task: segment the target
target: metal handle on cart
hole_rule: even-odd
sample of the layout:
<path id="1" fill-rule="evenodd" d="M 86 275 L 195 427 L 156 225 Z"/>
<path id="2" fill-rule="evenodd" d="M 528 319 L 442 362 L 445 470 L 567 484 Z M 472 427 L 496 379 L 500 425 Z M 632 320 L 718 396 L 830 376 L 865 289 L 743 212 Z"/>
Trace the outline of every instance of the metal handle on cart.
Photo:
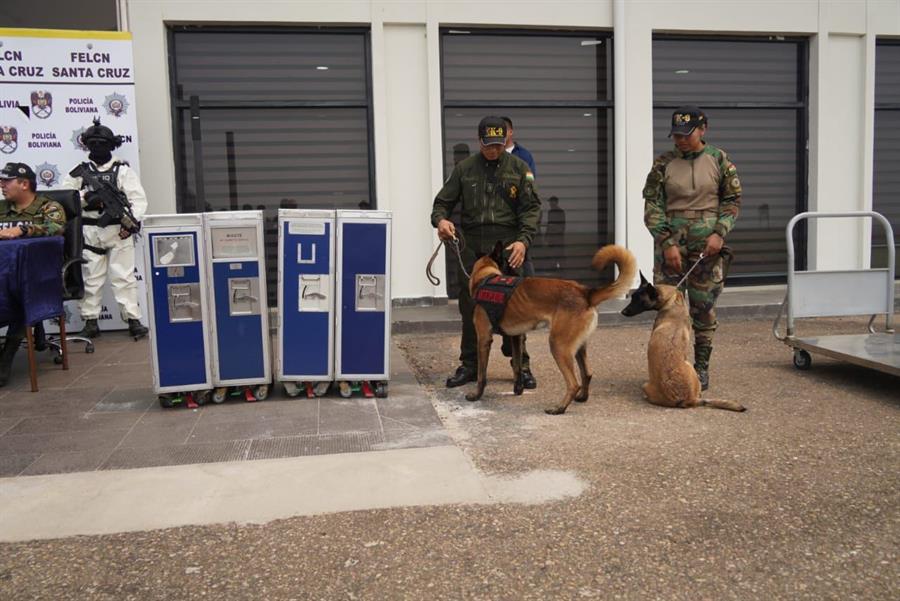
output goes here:
<path id="1" fill-rule="evenodd" d="M 780 311 L 773 328 L 776 338 L 783 340 L 787 337 L 793 336 L 794 328 L 794 309 L 795 301 L 793 297 L 795 289 L 795 252 L 793 240 L 793 230 L 797 223 L 804 219 L 869 217 L 880 222 L 885 231 L 888 253 L 888 264 L 886 272 L 887 282 L 885 304 L 886 312 L 886 331 L 893 331 L 894 281 L 895 267 L 895 252 L 893 232 L 889 222 L 882 214 L 872 211 L 850 211 L 846 212 L 805 212 L 795 215 L 788 223 L 786 227 L 787 257 L 788 262 L 787 281 L 787 291 L 785 301 L 782 305 L 787 307 L 787 329 L 785 337 L 779 337 L 777 327 L 780 320 L 782 311 Z M 874 314 L 868 328 L 873 331 L 872 324 L 877 314 Z"/>

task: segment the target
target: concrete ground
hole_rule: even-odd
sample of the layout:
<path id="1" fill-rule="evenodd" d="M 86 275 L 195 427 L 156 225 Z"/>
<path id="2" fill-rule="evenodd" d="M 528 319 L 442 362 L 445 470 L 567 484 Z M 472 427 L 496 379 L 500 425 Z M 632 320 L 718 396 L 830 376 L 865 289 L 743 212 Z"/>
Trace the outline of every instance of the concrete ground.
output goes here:
<path id="1" fill-rule="evenodd" d="M 793 368 L 789 349 L 772 338 L 770 319 L 746 319 L 737 312 L 723 318 L 713 359 L 711 397 L 734 399 L 749 407 L 743 415 L 714 409 L 670 410 L 650 406 L 639 397 L 646 370 L 647 322 L 621 323 L 604 314 L 587 352 L 594 374 L 590 400 L 557 417 L 541 410 L 562 393 L 562 379 L 549 355 L 545 330 L 530 335 L 528 346 L 539 388 L 515 398 L 508 367 L 498 352 L 492 357 L 486 398 L 474 404 L 464 401 L 465 388 L 446 390 L 442 381 L 456 365 L 457 335 L 447 332 L 398 334 L 390 397 L 370 409 L 378 416 L 393 410 L 412 415 L 397 437 L 357 415 L 364 407 L 341 412 L 338 398 L 320 399 L 317 407 L 348 416 L 340 435 L 361 437 L 381 431 L 375 446 L 340 449 L 359 452 L 313 456 L 295 441 L 292 453 L 257 459 L 249 454 L 225 463 L 156 462 L 140 469 L 119 469 L 105 457 L 90 468 L 39 470 L 33 467 L 45 454 L 71 452 L 78 415 L 140 413 L 133 427 L 149 415 L 169 415 L 175 430 L 186 417 L 228 436 L 244 435 L 245 448 L 302 436 L 296 418 L 279 413 L 302 401 L 276 400 L 250 405 L 236 403 L 167 412 L 133 402 L 114 388 L 90 404 L 81 392 L 51 396 L 52 365 L 44 365 L 40 382 L 48 385 L 46 402 L 68 420 L 29 417 L 30 393 L 12 390 L 0 398 L 0 461 L 7 467 L 13 449 L 31 448 L 37 455 L 27 466 L 6 468 L 5 474 L 44 473 L 0 478 L 0 539 L 12 541 L 0 545 L 0 599 L 183 599 L 209 597 L 233 599 L 758 599 L 896 599 L 900 594 L 900 459 L 898 378 L 815 356 L 810 372 Z M 99 359 L 92 369 L 111 378 L 147 371 L 139 356 L 120 351 Z M 834 319 L 803 323 L 799 334 L 860 333 L 866 320 Z M 112 426 L 88 430 L 96 440 L 116 436 L 115 449 L 127 448 Z M 99 412 L 112 397 L 130 409 Z M 66 435 L 29 431 L 51 423 Z M 191 445 L 186 438 L 164 446 Z M 56 455 L 42 465 L 61 465 Z"/>

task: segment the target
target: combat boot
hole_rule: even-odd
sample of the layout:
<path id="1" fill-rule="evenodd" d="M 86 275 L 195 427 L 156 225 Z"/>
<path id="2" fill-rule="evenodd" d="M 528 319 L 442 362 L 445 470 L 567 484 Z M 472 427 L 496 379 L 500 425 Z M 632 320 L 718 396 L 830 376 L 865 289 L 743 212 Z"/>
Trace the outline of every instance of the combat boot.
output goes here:
<path id="1" fill-rule="evenodd" d="M 2 352 L 0 352 L 0 387 L 5 386 L 9 379 L 13 360 L 20 346 L 23 337 L 19 336 L 7 336 Z"/>
<path id="2" fill-rule="evenodd" d="M 76 336 L 92 339 L 100 336 L 101 334 L 100 330 L 98 326 L 98 319 L 86 319 L 83 329 Z"/>
<path id="3" fill-rule="evenodd" d="M 701 386 L 701 391 L 706 391 L 709 387 L 709 375 L 708 371 L 710 358 L 712 350 L 712 346 L 708 344 L 695 344 L 694 351 L 694 368 L 699 378 Z"/>
<path id="4" fill-rule="evenodd" d="M 136 340 L 146 336 L 148 332 L 148 328 L 141 324 L 140 320 L 136 319 L 128 319 L 128 326 L 129 334 Z"/>

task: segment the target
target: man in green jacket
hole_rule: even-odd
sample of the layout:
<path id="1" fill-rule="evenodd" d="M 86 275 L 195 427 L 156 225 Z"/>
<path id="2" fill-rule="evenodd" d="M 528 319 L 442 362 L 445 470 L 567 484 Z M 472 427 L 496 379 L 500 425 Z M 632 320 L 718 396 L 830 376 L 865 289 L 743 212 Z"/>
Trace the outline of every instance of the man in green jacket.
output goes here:
<path id="1" fill-rule="evenodd" d="M 0 171 L 0 186 L 4 199 L 0 201 L 0 245 L 4 240 L 28 237 L 63 235 L 65 224 L 65 212 L 60 204 L 36 193 L 36 174 L 27 164 L 9 162 Z M 5 386 L 8 381 L 14 357 L 25 334 L 24 324 L 9 324 L 5 343 L 0 354 L 0 387 Z"/>
<path id="2" fill-rule="evenodd" d="M 463 249 L 461 255 L 466 271 L 470 272 L 478 255 L 489 254 L 498 240 L 502 241 L 506 249 L 505 257 L 510 268 L 518 273 L 525 259 L 525 254 L 535 235 L 540 211 L 540 199 L 534 187 L 534 175 L 524 161 L 506 152 L 507 127 L 502 118 L 492 116 L 483 118 L 478 127 L 480 152 L 459 162 L 434 200 L 431 222 L 441 240 L 459 239 Z M 469 282 L 460 274 L 459 309 L 462 319 L 462 337 L 460 345 L 460 366 L 446 382 L 447 387 L 459 386 L 477 379 L 477 338 L 472 319 L 474 306 L 468 287 Z M 523 375 L 526 388 L 536 388 L 536 382 L 530 370 L 529 359 L 523 343 Z M 455 206 L 461 202 L 461 231 L 457 231 L 450 217 Z"/>

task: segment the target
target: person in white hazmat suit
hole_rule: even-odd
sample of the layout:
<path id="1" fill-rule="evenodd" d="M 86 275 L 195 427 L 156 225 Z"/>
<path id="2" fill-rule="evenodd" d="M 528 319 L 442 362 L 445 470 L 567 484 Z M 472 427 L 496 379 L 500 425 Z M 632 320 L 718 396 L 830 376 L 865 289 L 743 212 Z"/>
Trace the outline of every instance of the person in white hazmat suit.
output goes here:
<path id="1" fill-rule="evenodd" d="M 135 244 L 133 236 L 147 208 L 146 194 L 134 170 L 124 161 L 113 156 L 112 151 L 122 145 L 123 139 L 95 118 L 92 126 L 86 129 L 81 138 L 89 153 L 89 160 L 78 165 L 63 181 L 62 188 L 80 190 L 83 210 L 84 258 L 87 262 L 83 266 L 85 294 L 80 304 L 80 311 L 85 324 L 79 335 L 89 338 L 100 336 L 98 321 L 101 310 L 103 284 L 108 274 L 123 319 L 127 321 L 130 335 L 137 339 L 146 335 L 149 330 L 140 323 L 141 313 L 138 303 L 138 289 L 135 273 Z M 125 219 L 112 216 L 115 211 L 106 206 L 102 192 L 108 197 L 116 191 L 123 193 L 131 212 Z"/>

